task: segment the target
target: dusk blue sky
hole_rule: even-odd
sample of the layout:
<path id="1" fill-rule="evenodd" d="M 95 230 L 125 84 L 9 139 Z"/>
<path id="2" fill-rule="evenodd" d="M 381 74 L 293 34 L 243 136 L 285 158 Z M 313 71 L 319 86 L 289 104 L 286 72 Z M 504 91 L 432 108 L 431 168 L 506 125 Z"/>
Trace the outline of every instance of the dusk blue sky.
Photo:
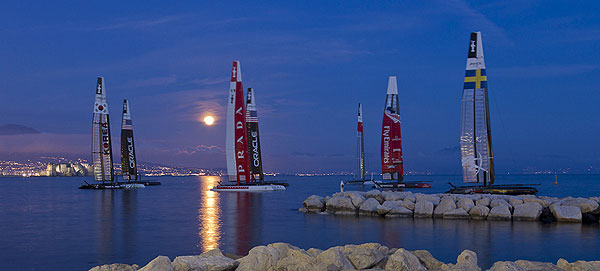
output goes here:
<path id="1" fill-rule="evenodd" d="M 367 169 L 380 171 L 380 132 L 388 75 L 397 75 L 406 171 L 430 171 L 434 173 L 459 173 L 460 100 L 470 31 L 481 31 L 487 68 L 494 152 L 498 172 L 532 169 L 569 169 L 583 171 L 591 166 L 596 173 L 600 164 L 600 87 L 600 3 L 593 1 L 562 2 L 554 1 L 443 1 L 270 1 L 252 5 L 246 2 L 202 1 L 161 2 L 157 1 L 106 1 L 93 4 L 88 1 L 8 1 L 0 11 L 0 124 L 24 124 L 43 133 L 32 135 L 0 136 L 0 158 L 9 159 L 27 154 L 58 154 L 89 158 L 92 110 L 96 77 L 105 76 L 114 137 L 119 135 L 121 103 L 124 98 L 130 99 L 139 160 L 165 164 L 224 169 L 225 108 L 232 60 L 241 60 L 244 88 L 253 87 L 256 93 L 265 170 L 283 172 L 320 172 L 353 170 L 356 164 L 356 111 L 358 101 L 364 104 Z M 216 116 L 216 125 L 208 128 L 198 120 L 208 114 Z"/>

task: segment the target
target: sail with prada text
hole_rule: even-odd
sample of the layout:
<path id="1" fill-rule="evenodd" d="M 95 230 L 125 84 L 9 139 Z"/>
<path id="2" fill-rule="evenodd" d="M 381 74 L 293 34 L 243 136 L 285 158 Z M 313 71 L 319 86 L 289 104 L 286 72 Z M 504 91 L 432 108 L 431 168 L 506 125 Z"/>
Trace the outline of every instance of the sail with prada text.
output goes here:
<path id="1" fill-rule="evenodd" d="M 226 148 L 227 170 L 229 181 L 235 181 L 238 185 L 242 182 L 247 183 L 251 181 L 250 176 L 250 171 L 248 163 L 248 148 L 247 135 L 246 116 L 245 103 L 242 82 L 240 61 L 234 61 L 231 73 L 231 79 L 227 111 L 226 144 Z"/>

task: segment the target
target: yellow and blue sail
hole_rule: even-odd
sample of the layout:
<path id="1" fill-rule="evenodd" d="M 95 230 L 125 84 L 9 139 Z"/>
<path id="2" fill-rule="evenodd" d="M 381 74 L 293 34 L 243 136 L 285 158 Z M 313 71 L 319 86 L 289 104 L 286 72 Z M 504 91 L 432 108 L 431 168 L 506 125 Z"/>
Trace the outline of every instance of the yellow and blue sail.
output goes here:
<path id="1" fill-rule="evenodd" d="M 475 70 L 466 70 L 466 72 L 464 82 L 464 89 L 476 89 L 487 88 L 487 82 L 486 69 L 477 69 Z"/>

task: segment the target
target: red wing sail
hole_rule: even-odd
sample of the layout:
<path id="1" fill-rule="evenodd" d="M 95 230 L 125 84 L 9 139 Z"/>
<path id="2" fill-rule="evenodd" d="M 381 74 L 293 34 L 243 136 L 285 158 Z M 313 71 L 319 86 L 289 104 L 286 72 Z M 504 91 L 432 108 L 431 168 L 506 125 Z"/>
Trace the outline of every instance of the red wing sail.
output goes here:
<path id="1" fill-rule="evenodd" d="M 395 75 L 389 79 L 388 90 L 382 125 L 381 152 L 382 176 L 384 180 L 397 180 L 401 182 L 403 178 L 403 163 L 402 152 L 401 131 L 401 127 L 399 111 L 398 98 Z"/>
<path id="2" fill-rule="evenodd" d="M 238 186 L 240 182 L 248 183 L 250 180 L 250 175 L 248 161 L 248 153 L 247 134 L 246 121 L 245 102 L 242 83 L 241 80 L 241 72 L 238 60 L 233 62 L 232 76 L 231 81 L 236 83 L 235 100 L 235 110 L 234 114 L 235 130 L 235 151 L 236 171 Z"/>

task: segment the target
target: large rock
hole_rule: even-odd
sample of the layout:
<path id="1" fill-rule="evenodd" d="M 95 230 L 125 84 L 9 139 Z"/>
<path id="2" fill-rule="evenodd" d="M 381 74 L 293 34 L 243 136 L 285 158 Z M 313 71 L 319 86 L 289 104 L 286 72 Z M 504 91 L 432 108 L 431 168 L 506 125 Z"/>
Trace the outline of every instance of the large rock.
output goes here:
<path id="1" fill-rule="evenodd" d="M 300 250 L 290 250 L 287 257 L 280 259 L 274 269 L 275 270 L 300 271 L 327 270 L 327 265 L 313 257 L 304 251 Z"/>
<path id="2" fill-rule="evenodd" d="M 487 217 L 488 220 L 511 220 L 512 216 L 509 207 L 506 205 L 499 205 L 497 206 L 492 208 L 489 213 Z"/>
<path id="3" fill-rule="evenodd" d="M 423 200 L 422 201 L 418 201 L 415 205 L 414 216 L 417 217 L 432 217 L 434 205 L 431 201 Z"/>
<path id="4" fill-rule="evenodd" d="M 89 269 L 89 271 L 136 271 L 136 268 L 130 265 L 124 264 L 116 263 L 114 264 L 108 264 L 100 266 L 92 267 L 94 268 Z"/>
<path id="5" fill-rule="evenodd" d="M 366 199 L 360 192 L 356 191 L 350 191 L 344 193 L 345 196 L 350 198 L 352 203 L 355 207 L 355 208 L 359 208 L 359 207 Z"/>
<path id="6" fill-rule="evenodd" d="M 381 205 L 384 201 L 385 201 L 381 191 L 379 190 L 371 190 L 367 192 L 365 196 L 367 199 L 372 198 L 376 199 Z"/>
<path id="7" fill-rule="evenodd" d="M 532 261 L 522 260 L 518 260 L 514 262 L 526 270 L 535 270 L 554 271 L 558 271 L 562 270 L 555 265 L 551 263 Z"/>
<path id="8" fill-rule="evenodd" d="M 508 203 L 514 207 L 518 205 L 520 205 L 524 203 L 524 201 L 520 198 L 515 197 L 512 197 L 508 198 Z"/>
<path id="9" fill-rule="evenodd" d="M 536 202 L 540 204 L 543 208 L 549 207 L 550 206 L 552 202 L 549 200 L 542 199 L 537 197 L 533 195 L 524 195 L 526 196 L 522 196 L 524 204 L 525 203 L 532 202 Z"/>
<path id="10" fill-rule="evenodd" d="M 408 198 L 408 197 L 403 200 L 401 205 L 407 209 L 414 211 L 415 207 L 415 202 Z"/>
<path id="11" fill-rule="evenodd" d="M 402 206 L 394 206 L 386 215 L 386 217 L 408 217 L 413 216 L 413 211 L 410 210 Z"/>
<path id="12" fill-rule="evenodd" d="M 391 191 L 383 191 L 382 194 L 384 201 L 393 201 L 402 200 L 402 198 L 401 194 Z"/>
<path id="13" fill-rule="evenodd" d="M 564 259 L 560 258 L 562 259 L 559 259 L 556 265 L 558 267 L 568 271 L 577 271 L 600 270 L 600 261 L 588 261 L 590 262 L 583 261 L 579 261 L 572 263 L 570 263 Z"/>
<path id="14" fill-rule="evenodd" d="M 166 256 L 158 256 L 150 262 L 145 266 L 138 270 L 139 271 L 174 271 L 174 269 L 169 258 Z"/>
<path id="15" fill-rule="evenodd" d="M 307 211 L 314 212 L 319 212 L 324 211 L 325 206 L 325 202 L 323 198 L 319 196 L 315 195 L 311 195 L 303 202 L 303 206 Z"/>
<path id="16" fill-rule="evenodd" d="M 309 248 L 307 251 L 308 254 L 313 257 L 317 257 L 319 255 L 323 252 L 323 250 L 315 248 Z"/>
<path id="17" fill-rule="evenodd" d="M 483 197 L 483 198 L 476 201 L 475 204 L 477 206 L 482 206 L 489 207 L 490 205 L 490 201 L 489 197 Z"/>
<path id="18" fill-rule="evenodd" d="M 332 197 L 326 204 L 326 210 L 335 214 L 355 214 L 356 212 L 356 207 L 352 204 L 352 200 L 348 197 Z"/>
<path id="19" fill-rule="evenodd" d="M 410 252 L 402 248 L 400 248 L 393 253 L 389 258 L 385 267 L 385 270 L 403 271 L 422 270 L 427 270 L 425 266 L 423 266 L 418 258 Z"/>
<path id="20" fill-rule="evenodd" d="M 367 200 L 363 201 L 359 208 L 359 214 L 366 215 L 376 216 L 379 215 L 378 212 L 378 207 L 381 206 L 379 202 L 374 198 L 368 198 Z"/>
<path id="21" fill-rule="evenodd" d="M 213 249 L 200 255 L 186 256 L 182 256 L 176 257 L 173 261 L 172 266 L 175 271 L 194 271 L 198 270 L 215 271 L 222 271 L 235 270 L 239 263 L 232 259 L 224 256 L 221 251 L 217 249 Z"/>
<path id="22" fill-rule="evenodd" d="M 478 258 L 476 253 L 470 250 L 465 250 L 457 257 L 457 261 L 456 265 L 453 266 L 449 269 L 454 270 L 469 270 L 478 271 L 482 269 L 478 266 Z"/>
<path id="23" fill-rule="evenodd" d="M 539 203 L 535 202 L 527 202 L 529 203 L 525 203 L 515 206 L 514 208 L 513 215 L 513 219 L 516 220 L 533 220 L 531 221 L 539 220 L 543 208 L 542 207 Z"/>
<path id="24" fill-rule="evenodd" d="M 394 208 L 401 207 L 402 207 L 401 205 L 402 201 L 385 201 L 382 205 L 378 206 L 378 208 L 377 210 L 379 215 L 384 215 L 386 214 Z"/>
<path id="25" fill-rule="evenodd" d="M 269 270 L 275 266 L 281 257 L 280 252 L 276 249 L 272 247 L 264 246 L 258 246 L 251 249 L 248 255 L 239 259 L 238 258 L 239 265 L 236 271 L 251 271 L 255 270 L 260 271 L 265 271 Z"/>
<path id="26" fill-rule="evenodd" d="M 433 214 L 434 217 L 442 217 L 445 212 L 456 209 L 457 207 L 453 199 L 449 198 L 445 198 L 440 201 L 440 202 L 435 208 Z"/>
<path id="27" fill-rule="evenodd" d="M 580 208 L 576 206 L 560 206 L 557 204 L 550 206 L 550 210 L 554 216 L 557 221 L 564 222 L 581 222 L 582 220 L 582 213 Z"/>
<path id="28" fill-rule="evenodd" d="M 365 269 L 373 267 L 383 260 L 385 257 L 384 253 L 382 253 L 378 248 L 382 245 L 374 243 L 369 243 L 345 248 L 347 257 L 352 264 L 356 269 Z"/>
<path id="29" fill-rule="evenodd" d="M 416 195 L 415 193 L 416 201 L 416 202 L 423 201 L 423 200 L 432 202 L 434 205 L 438 205 L 440 202 L 440 197 L 438 196 L 427 194 L 423 194 L 417 193 Z"/>
<path id="30" fill-rule="evenodd" d="M 469 212 L 471 208 L 475 206 L 475 205 L 472 199 L 468 198 L 461 198 L 457 203 L 457 207 L 460 208 L 464 209 L 467 212 Z"/>
<path id="31" fill-rule="evenodd" d="M 493 266 L 488 270 L 491 271 L 526 271 L 529 269 L 526 269 L 514 262 L 504 261 L 498 261 L 493 264 Z M 544 269 L 539 269 L 542 270 Z"/>
<path id="32" fill-rule="evenodd" d="M 563 202 L 561 205 L 566 206 L 576 206 L 580 208 L 582 213 L 592 212 L 598 209 L 599 205 L 596 201 L 584 198 L 573 198 L 575 199 L 570 199 Z"/>
<path id="33" fill-rule="evenodd" d="M 444 263 L 434 258 L 431 254 L 431 253 L 425 250 L 417 250 L 412 252 L 412 254 L 416 256 L 419 260 L 423 266 L 427 268 L 427 270 L 441 270 L 443 265 L 444 267 Z"/>
<path id="34" fill-rule="evenodd" d="M 493 209 L 494 207 L 501 206 L 506 206 L 512 209 L 512 205 L 509 204 L 506 200 L 498 198 L 494 198 L 496 199 L 491 200 L 489 207 Z"/>
<path id="35" fill-rule="evenodd" d="M 336 246 L 328 249 L 319 254 L 316 258 L 327 266 L 333 265 L 340 269 L 340 270 L 345 269 L 354 269 L 354 267 L 350 261 L 346 257 L 343 252 L 344 248 L 340 246 Z"/>
<path id="36" fill-rule="evenodd" d="M 294 250 L 299 250 L 301 249 L 297 247 L 290 244 L 281 242 L 276 242 L 278 243 L 274 243 L 267 245 L 267 247 L 276 249 L 279 253 L 279 258 L 284 258 L 288 256 L 289 251 Z"/>
<path id="37" fill-rule="evenodd" d="M 456 208 L 458 209 L 451 210 L 444 212 L 443 217 L 445 219 L 462 219 L 469 218 L 469 214 L 462 208 Z"/>
<path id="38" fill-rule="evenodd" d="M 469 214 L 470 218 L 472 219 L 476 219 L 485 220 L 489 214 L 490 210 L 489 208 L 483 205 L 476 205 L 470 209 Z"/>

